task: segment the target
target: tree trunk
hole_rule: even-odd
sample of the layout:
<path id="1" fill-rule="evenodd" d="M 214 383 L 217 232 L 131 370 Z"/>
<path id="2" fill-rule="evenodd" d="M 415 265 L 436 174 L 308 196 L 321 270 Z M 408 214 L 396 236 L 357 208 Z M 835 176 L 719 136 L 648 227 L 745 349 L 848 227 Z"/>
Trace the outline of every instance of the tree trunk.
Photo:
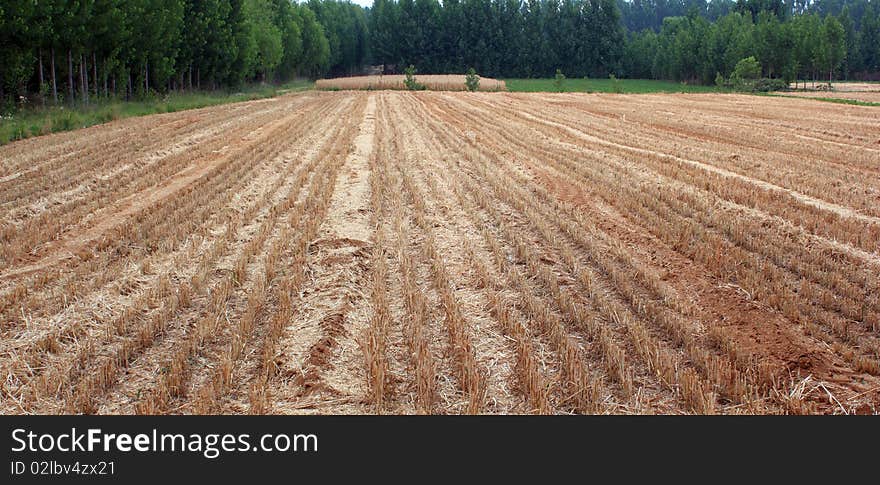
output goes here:
<path id="1" fill-rule="evenodd" d="M 149 93 L 149 66 L 148 59 L 145 63 L 145 95 Z"/>
<path id="2" fill-rule="evenodd" d="M 128 74 L 128 80 L 127 89 L 126 100 L 130 99 L 133 94 L 133 90 L 131 73 L 129 69 Z"/>
<path id="3" fill-rule="evenodd" d="M 45 83 L 44 77 L 42 51 L 41 47 L 38 49 L 39 71 L 39 92 L 40 96 L 41 104 L 45 105 L 45 99 L 43 91 L 43 87 Z"/>
<path id="4" fill-rule="evenodd" d="M 200 76 L 200 68 L 197 68 L 196 71 L 196 79 L 197 89 L 200 90 L 201 90 Z"/>
<path id="5" fill-rule="evenodd" d="M 71 49 L 68 49 L 68 84 L 69 98 L 69 102 L 73 102 L 75 98 L 74 94 L 73 71 L 73 67 L 72 54 Z"/>
<path id="6" fill-rule="evenodd" d="M 52 88 L 54 104 L 58 102 L 57 89 L 56 77 L 55 62 L 55 54 L 54 47 L 52 47 L 51 52 L 51 66 Z"/>
<path id="7" fill-rule="evenodd" d="M 81 90 L 84 103 L 88 104 L 89 100 L 88 95 L 88 75 L 87 73 L 88 67 L 85 60 L 85 56 L 81 53 L 80 60 L 80 70 Z"/>
<path id="8" fill-rule="evenodd" d="M 99 84 L 98 80 L 97 67 L 96 55 L 93 51 L 92 58 L 93 73 L 94 95 L 97 98 L 99 95 Z"/>

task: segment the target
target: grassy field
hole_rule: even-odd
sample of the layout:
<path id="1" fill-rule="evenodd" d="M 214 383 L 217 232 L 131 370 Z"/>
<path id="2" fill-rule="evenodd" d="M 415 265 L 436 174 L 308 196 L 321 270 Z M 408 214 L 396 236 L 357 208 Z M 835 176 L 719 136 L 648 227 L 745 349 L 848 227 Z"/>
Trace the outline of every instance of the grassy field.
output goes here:
<path id="1" fill-rule="evenodd" d="M 642 93 L 677 93 L 681 92 L 696 93 L 716 92 L 719 90 L 714 86 L 693 85 L 671 81 L 632 79 L 620 79 L 616 80 L 604 79 L 569 78 L 563 81 L 563 92 L 592 92 L 611 93 L 616 92 L 637 94 Z M 505 79 L 508 90 L 512 92 L 556 92 L 557 90 L 554 79 Z"/>
<path id="2" fill-rule="evenodd" d="M 224 91 L 210 92 L 195 92 L 157 96 L 147 99 L 130 101 L 116 100 L 94 102 L 88 105 L 36 107 L 0 114 L 0 145 L 24 138 L 86 127 L 128 117 L 173 112 L 235 102 L 271 97 L 291 91 L 297 91 L 313 88 L 312 81 L 298 80 L 280 86 L 270 85 L 254 85 L 232 93 Z"/>

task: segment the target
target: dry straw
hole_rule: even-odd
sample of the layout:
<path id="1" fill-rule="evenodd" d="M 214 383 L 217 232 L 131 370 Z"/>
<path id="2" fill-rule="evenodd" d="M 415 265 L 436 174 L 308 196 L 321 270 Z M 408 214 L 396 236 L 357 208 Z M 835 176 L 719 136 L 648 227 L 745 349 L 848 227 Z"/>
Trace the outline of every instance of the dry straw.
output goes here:
<path id="1" fill-rule="evenodd" d="M 400 75 L 379 75 L 375 76 L 361 76 L 316 80 L 316 88 L 327 90 L 405 90 L 404 80 L 406 76 Z M 465 75 L 417 75 L 415 80 L 426 86 L 428 90 L 439 91 L 466 91 Z M 491 78 L 480 78 L 479 91 L 507 91 L 505 81 Z"/>

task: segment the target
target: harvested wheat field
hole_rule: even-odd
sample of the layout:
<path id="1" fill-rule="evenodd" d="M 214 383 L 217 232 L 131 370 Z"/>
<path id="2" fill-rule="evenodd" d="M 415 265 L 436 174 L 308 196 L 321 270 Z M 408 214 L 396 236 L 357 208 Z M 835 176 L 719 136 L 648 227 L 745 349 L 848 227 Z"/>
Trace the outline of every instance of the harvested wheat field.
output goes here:
<path id="1" fill-rule="evenodd" d="M 807 100 L 730 95 L 625 95 L 314 91 L 261 101 L 124 120 L 83 130 L 22 141 L 0 148 L 0 202 L 2 209 L 0 280 L 2 413 L 874 413 L 880 409 L 880 115 L 871 107 L 822 104 Z"/>
<path id="2" fill-rule="evenodd" d="M 406 89 L 404 75 L 375 75 L 371 76 L 358 76 L 316 80 L 316 89 L 355 90 L 381 90 L 385 89 L 402 90 Z M 465 75 L 416 75 L 415 80 L 430 90 L 439 91 L 463 91 L 467 89 Z M 479 91 L 506 91 L 506 85 L 504 81 L 491 78 L 480 77 L 479 82 Z"/>
<path id="3" fill-rule="evenodd" d="M 791 96 L 813 98 L 825 98 L 851 100 L 875 103 L 880 103 L 880 86 L 878 86 L 878 91 L 794 91 L 782 93 L 787 96 Z"/>
<path id="4" fill-rule="evenodd" d="M 827 84 L 818 84 L 814 83 L 794 85 L 794 83 L 789 87 L 794 91 L 787 91 L 779 94 L 790 96 L 816 98 L 827 98 L 860 101 L 874 103 L 880 103 L 880 83 L 858 82 L 835 82 L 831 90 L 823 89 L 819 89 L 820 86 L 827 88 Z M 806 90 L 799 90 L 799 86 L 805 86 Z"/>
<path id="5" fill-rule="evenodd" d="M 832 84 L 833 91 L 840 92 L 880 92 L 880 82 L 837 81 Z M 789 88 L 796 90 L 802 88 L 810 90 L 817 90 L 828 87 L 828 82 L 819 81 L 803 82 L 799 81 L 798 83 L 790 83 Z"/>

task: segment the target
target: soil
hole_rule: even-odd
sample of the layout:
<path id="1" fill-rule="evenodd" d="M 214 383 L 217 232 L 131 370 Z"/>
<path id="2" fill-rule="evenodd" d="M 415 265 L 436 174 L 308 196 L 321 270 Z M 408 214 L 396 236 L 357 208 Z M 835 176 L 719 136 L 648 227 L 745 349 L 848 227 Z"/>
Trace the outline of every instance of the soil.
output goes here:
<path id="1" fill-rule="evenodd" d="M 671 94 L 653 95 L 369 92 L 302 92 L 278 98 L 126 120 L 74 132 L 30 139 L 0 147 L 0 235 L 5 245 L 0 262 L 0 413 L 400 413 L 699 413 L 875 413 L 880 406 L 880 213 L 880 124 L 871 108 L 775 97 Z M 376 403 L 374 369 L 386 369 L 383 400 Z M 610 348 L 619 348 L 631 386 L 617 372 Z M 380 326 L 376 302 L 387 301 L 388 327 Z M 276 334 L 272 326 L 285 301 L 291 305 Z M 543 382 L 543 404 L 528 379 Z M 508 306 L 509 321 L 499 319 L 498 301 Z M 580 367 L 584 381 L 572 382 L 571 365 Z M 592 390 L 587 406 L 581 398 L 587 382 Z M 827 123 L 814 123 L 817 108 Z M 527 380 L 525 361 L 535 366 Z"/>

